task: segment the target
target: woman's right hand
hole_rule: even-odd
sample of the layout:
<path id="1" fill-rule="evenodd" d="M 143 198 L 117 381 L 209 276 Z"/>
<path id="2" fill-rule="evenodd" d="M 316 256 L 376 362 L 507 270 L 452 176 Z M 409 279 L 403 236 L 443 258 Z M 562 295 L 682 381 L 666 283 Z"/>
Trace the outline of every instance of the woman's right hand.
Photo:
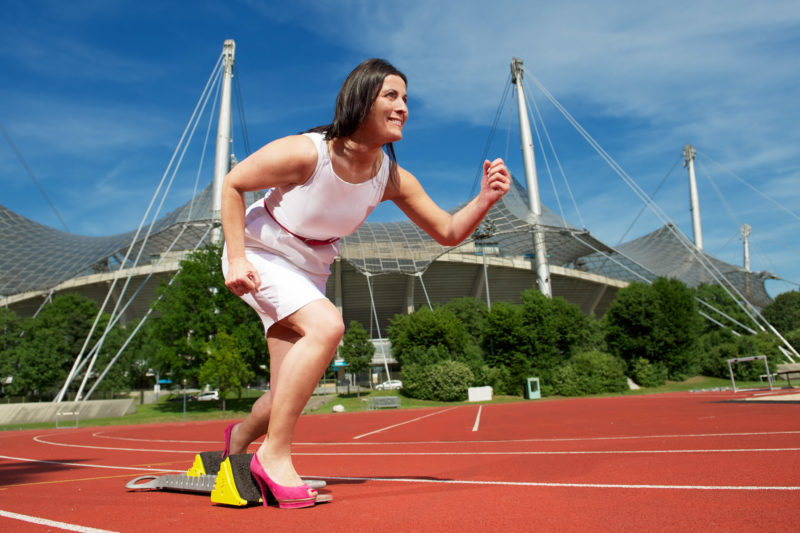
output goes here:
<path id="1" fill-rule="evenodd" d="M 236 295 L 241 296 L 250 292 L 257 292 L 261 284 L 259 273 L 245 257 L 234 259 L 229 261 L 228 270 L 225 281 L 225 286 Z"/>

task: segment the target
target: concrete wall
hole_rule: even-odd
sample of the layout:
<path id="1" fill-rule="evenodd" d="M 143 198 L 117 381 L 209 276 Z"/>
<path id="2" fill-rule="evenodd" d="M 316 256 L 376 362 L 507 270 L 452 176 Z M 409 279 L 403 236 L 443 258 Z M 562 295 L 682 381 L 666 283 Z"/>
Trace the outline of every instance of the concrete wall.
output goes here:
<path id="1" fill-rule="evenodd" d="M 74 424 L 75 416 L 58 415 L 58 413 L 73 412 L 77 411 L 80 420 L 123 416 L 127 414 L 132 414 L 136 412 L 136 404 L 133 398 L 117 400 L 92 400 L 84 402 L 69 402 L 53 403 L 49 402 L 9 404 L 0 404 L 0 425 L 11 424 L 25 424 L 30 423 L 53 422 L 58 418 L 60 422 Z"/>

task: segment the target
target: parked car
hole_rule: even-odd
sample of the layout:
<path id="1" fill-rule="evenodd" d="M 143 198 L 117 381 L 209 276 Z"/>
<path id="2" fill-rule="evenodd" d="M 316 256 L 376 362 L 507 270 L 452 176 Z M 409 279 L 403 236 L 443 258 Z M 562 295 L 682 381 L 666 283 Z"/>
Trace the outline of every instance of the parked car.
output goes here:
<path id="1" fill-rule="evenodd" d="M 186 401 L 194 401 L 198 398 L 194 395 L 189 394 L 185 395 L 173 395 L 169 397 L 167 401 L 170 402 L 176 402 L 183 401 L 185 396 Z"/>
<path id="2" fill-rule="evenodd" d="M 376 386 L 376 390 L 398 390 L 403 388 L 402 381 L 398 380 L 389 380 L 377 385 Z"/>
<path id="3" fill-rule="evenodd" d="M 218 391 L 206 391 L 208 392 L 203 392 L 198 395 L 197 398 L 198 401 L 219 401 L 219 395 Z"/>

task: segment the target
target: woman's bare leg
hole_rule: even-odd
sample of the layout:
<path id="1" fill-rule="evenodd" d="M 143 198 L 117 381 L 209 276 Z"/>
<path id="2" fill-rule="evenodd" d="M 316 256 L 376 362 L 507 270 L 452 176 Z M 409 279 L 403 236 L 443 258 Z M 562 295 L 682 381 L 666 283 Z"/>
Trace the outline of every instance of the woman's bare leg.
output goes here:
<path id="1" fill-rule="evenodd" d="M 271 390 L 272 394 L 267 436 L 257 452 L 261 463 L 269 476 L 276 483 L 286 486 L 299 486 L 303 483 L 293 466 L 291 455 L 291 445 L 296 424 L 315 387 L 334 355 L 344 331 L 342 316 L 333 304 L 327 299 L 320 299 L 310 303 L 283 320 L 278 324 L 284 327 L 275 331 L 275 337 L 283 335 L 282 342 L 290 346 L 282 358 L 277 378 L 273 375 Z M 287 327 L 297 335 L 291 339 L 285 337 Z M 274 325 L 269 334 L 273 336 Z"/>
<path id="2" fill-rule="evenodd" d="M 234 427 L 230 440 L 230 454 L 237 454 L 246 453 L 249 444 L 266 434 L 269 422 L 273 396 L 278 380 L 279 371 L 283 360 L 286 354 L 300 337 L 297 333 L 276 323 L 270 329 L 267 336 L 267 341 L 270 359 L 270 390 L 266 392 L 254 403 L 248 416 Z"/>

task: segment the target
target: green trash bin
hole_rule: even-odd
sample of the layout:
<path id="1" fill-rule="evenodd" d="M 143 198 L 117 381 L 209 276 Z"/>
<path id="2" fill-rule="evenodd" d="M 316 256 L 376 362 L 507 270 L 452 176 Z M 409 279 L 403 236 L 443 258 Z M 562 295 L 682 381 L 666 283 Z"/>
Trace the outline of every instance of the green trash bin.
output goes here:
<path id="1" fill-rule="evenodd" d="M 540 399 L 541 397 L 540 385 L 538 377 L 528 377 L 524 384 L 524 398 L 529 400 L 536 399 Z"/>

